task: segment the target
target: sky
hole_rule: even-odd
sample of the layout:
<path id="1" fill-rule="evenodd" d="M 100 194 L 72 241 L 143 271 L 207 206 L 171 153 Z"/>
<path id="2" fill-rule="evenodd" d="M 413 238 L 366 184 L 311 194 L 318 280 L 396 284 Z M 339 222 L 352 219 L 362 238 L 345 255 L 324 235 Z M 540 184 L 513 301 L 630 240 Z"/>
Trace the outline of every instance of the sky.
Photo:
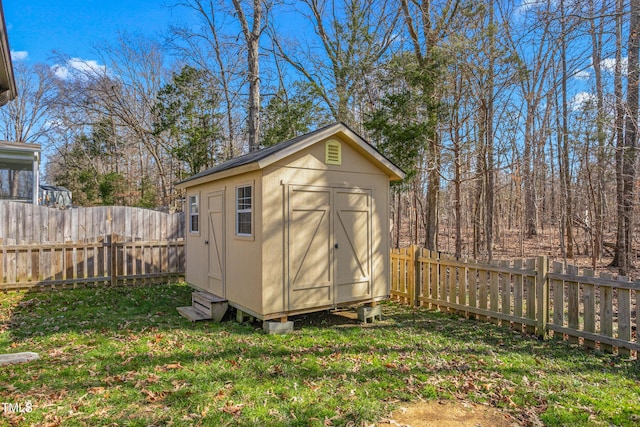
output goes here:
<path id="1" fill-rule="evenodd" d="M 25 60 L 34 63 L 41 62 L 51 64 L 53 60 L 53 52 L 57 51 L 69 56 L 88 60 L 92 60 L 92 47 L 103 42 L 113 41 L 118 30 L 150 36 L 155 36 L 167 29 L 169 24 L 176 21 L 177 12 L 166 6 L 168 0 L 2 0 L 9 41 L 13 61 Z"/>

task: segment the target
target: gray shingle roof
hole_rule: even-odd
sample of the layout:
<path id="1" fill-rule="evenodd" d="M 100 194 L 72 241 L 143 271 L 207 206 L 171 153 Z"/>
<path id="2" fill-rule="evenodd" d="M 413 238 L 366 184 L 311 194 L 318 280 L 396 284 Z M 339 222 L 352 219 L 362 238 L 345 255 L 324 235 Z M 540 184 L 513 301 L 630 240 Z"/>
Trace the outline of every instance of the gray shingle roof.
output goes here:
<path id="1" fill-rule="evenodd" d="M 398 179 L 404 178 L 404 172 L 383 155 L 373 146 L 368 143 L 354 132 L 346 125 L 340 122 L 336 122 L 306 134 L 284 141 L 272 146 L 260 149 L 238 157 L 228 160 L 208 169 L 198 173 L 177 183 L 179 185 L 204 177 L 260 161 L 289 148 L 303 141 L 312 139 L 318 134 L 325 132 L 327 129 L 336 127 L 336 131 L 345 128 L 357 136 L 367 147 L 367 149 L 373 151 L 379 159 L 385 159 L 396 172 L 400 174 Z"/>
<path id="2" fill-rule="evenodd" d="M 290 147 L 300 141 L 323 131 L 328 128 L 337 125 L 335 123 L 318 129 L 312 132 L 275 144 L 275 145 L 260 149 L 238 157 L 230 159 L 215 166 L 194 175 L 179 182 L 178 184 L 180 184 L 203 177 L 259 161 L 271 155 Z"/>

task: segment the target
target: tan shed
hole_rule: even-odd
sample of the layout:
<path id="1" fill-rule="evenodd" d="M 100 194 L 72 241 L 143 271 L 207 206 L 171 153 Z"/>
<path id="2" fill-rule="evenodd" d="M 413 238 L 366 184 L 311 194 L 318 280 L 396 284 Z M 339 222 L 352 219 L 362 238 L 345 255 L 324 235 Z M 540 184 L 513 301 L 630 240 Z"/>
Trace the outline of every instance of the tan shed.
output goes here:
<path id="1" fill-rule="evenodd" d="M 187 190 L 186 281 L 194 287 L 227 300 L 229 305 L 262 320 L 283 319 L 292 314 L 316 311 L 353 303 L 369 303 L 387 298 L 389 294 L 389 181 L 402 179 L 405 173 L 344 124 L 336 123 L 300 137 L 230 160 L 182 181 L 179 186 Z"/>

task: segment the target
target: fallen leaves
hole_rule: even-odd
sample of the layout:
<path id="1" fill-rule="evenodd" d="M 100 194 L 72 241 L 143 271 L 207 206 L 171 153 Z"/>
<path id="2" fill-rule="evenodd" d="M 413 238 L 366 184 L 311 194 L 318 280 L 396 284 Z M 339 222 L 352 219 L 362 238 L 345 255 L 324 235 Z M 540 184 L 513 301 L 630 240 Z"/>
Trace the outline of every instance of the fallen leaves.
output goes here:
<path id="1" fill-rule="evenodd" d="M 171 392 L 167 391 L 153 391 L 145 388 L 140 391 L 146 396 L 146 401 L 150 403 L 154 403 L 156 402 L 163 401 L 167 396 Z"/>
<path id="2" fill-rule="evenodd" d="M 172 363 L 167 364 L 160 366 L 156 366 L 155 369 L 156 372 L 166 372 L 170 370 L 174 370 L 181 369 L 184 367 L 179 363 L 181 362 L 174 362 Z"/>
<path id="3" fill-rule="evenodd" d="M 219 409 L 219 410 L 223 412 L 231 415 L 235 417 L 238 417 L 241 413 L 241 412 L 245 405 L 243 404 L 235 404 L 231 402 L 227 402 L 227 404 Z"/>

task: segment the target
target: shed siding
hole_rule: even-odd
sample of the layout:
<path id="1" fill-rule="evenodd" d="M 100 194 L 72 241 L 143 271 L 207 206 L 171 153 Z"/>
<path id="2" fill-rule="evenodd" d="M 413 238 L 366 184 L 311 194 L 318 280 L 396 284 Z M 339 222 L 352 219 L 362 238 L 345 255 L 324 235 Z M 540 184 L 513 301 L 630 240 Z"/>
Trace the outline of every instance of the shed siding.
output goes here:
<path id="1" fill-rule="evenodd" d="M 188 196 L 198 194 L 200 201 L 200 232 L 187 235 L 187 281 L 195 287 L 211 292 L 209 280 L 210 251 L 204 241 L 210 240 L 207 198 L 214 192 L 224 191 L 224 257 L 224 273 L 220 275 L 220 268 L 212 270 L 218 287 L 220 276 L 224 279 L 224 296 L 231 305 L 264 319 L 286 317 L 292 308 L 306 310 L 327 308 L 334 304 L 385 299 L 389 293 L 389 180 L 402 178 L 402 172 L 370 152 L 360 139 L 351 141 L 349 129 L 340 124 L 333 127 L 343 130 L 322 136 L 340 142 L 339 158 L 327 163 L 324 138 L 298 148 L 286 142 L 281 151 L 269 151 L 271 157 L 255 155 L 252 163 L 241 163 L 228 169 L 222 167 L 210 176 L 205 174 L 183 184 Z M 236 187 L 252 184 L 253 235 L 239 237 L 236 232 Z M 325 227 L 322 235 L 312 228 L 315 214 L 326 215 L 327 222 L 315 221 Z M 291 272 L 297 268 L 300 289 L 289 288 Z M 298 196 L 296 209 L 288 204 L 293 193 Z M 291 234 L 289 220 L 294 214 L 298 218 Z M 358 236 L 354 231 L 363 220 L 367 226 L 358 230 Z M 337 249 L 334 245 L 339 239 L 346 248 Z M 325 196 L 325 202 L 316 200 L 314 193 Z M 313 246 L 316 234 L 324 242 Z M 293 142 L 307 142 L 302 136 Z M 335 231 L 339 221 L 343 229 Z M 289 266 L 290 260 L 300 265 Z M 309 256 L 307 248 L 314 251 Z M 324 281 L 333 285 L 324 286 Z"/>
<path id="2" fill-rule="evenodd" d="M 262 290 L 264 304 L 262 313 L 266 315 L 286 312 L 288 308 L 287 253 L 288 231 L 286 226 L 288 185 L 308 185 L 322 187 L 357 188 L 371 190 L 371 249 L 372 253 L 371 262 L 372 298 L 380 299 L 388 296 L 388 194 L 389 176 L 365 159 L 347 143 L 342 140 L 342 165 L 328 165 L 324 163 L 324 143 L 316 144 L 284 160 L 265 168 L 263 181 L 264 215 L 264 241 L 263 286 Z"/>
<path id="3" fill-rule="evenodd" d="M 262 293 L 255 291 L 261 284 L 261 273 L 262 253 L 261 249 L 262 233 L 262 192 L 260 188 L 262 184 L 261 172 L 257 171 L 188 188 L 187 197 L 198 193 L 200 201 L 200 232 L 188 234 L 186 242 L 187 254 L 186 281 L 195 287 L 210 292 L 208 275 L 209 265 L 209 249 L 205 241 L 211 241 L 207 208 L 207 195 L 224 189 L 225 200 L 224 204 L 225 214 L 224 271 L 225 293 L 224 297 L 247 309 L 260 313 L 262 305 Z M 246 185 L 253 185 L 253 235 L 249 237 L 236 235 L 235 225 L 236 187 Z"/>

